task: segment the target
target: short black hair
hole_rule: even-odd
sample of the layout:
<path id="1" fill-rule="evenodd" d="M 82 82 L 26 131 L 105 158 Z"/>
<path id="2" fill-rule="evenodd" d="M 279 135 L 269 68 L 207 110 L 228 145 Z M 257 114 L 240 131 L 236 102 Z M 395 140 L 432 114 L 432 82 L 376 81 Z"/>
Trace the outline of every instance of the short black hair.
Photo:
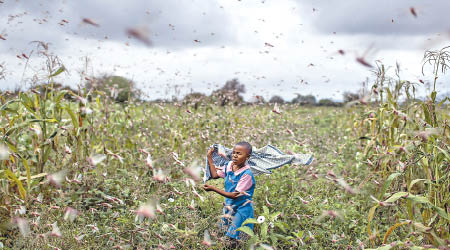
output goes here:
<path id="1" fill-rule="evenodd" d="M 246 148 L 249 156 L 252 154 L 252 148 L 251 144 L 245 141 L 243 141 L 236 143 L 235 146 L 242 146 Z"/>

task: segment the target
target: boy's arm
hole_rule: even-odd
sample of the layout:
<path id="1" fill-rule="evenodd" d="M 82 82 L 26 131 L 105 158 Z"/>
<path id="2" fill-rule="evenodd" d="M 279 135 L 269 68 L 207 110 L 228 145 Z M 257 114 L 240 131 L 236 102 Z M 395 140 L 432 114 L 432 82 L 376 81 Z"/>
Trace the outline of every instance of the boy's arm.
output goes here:
<path id="1" fill-rule="evenodd" d="M 214 153 L 214 148 L 210 148 L 208 151 L 207 155 L 208 163 L 211 175 L 211 178 L 216 179 L 220 178 L 220 177 L 217 173 L 216 168 L 213 162 L 212 155 L 213 151 Z"/>
<path id="2" fill-rule="evenodd" d="M 205 184 L 204 187 L 203 185 L 204 190 L 209 191 L 213 191 L 227 198 L 235 199 L 239 197 L 240 196 L 240 192 L 237 191 L 233 192 L 227 192 L 218 188 L 217 187 Z"/>

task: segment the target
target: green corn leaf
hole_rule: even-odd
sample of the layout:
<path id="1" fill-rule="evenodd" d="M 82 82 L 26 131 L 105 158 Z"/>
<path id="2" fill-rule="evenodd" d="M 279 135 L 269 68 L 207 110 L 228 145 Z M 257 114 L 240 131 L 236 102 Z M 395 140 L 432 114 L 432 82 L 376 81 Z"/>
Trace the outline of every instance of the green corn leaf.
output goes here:
<path id="1" fill-rule="evenodd" d="M 45 163 L 48 159 L 50 153 L 52 149 L 50 146 L 47 146 L 44 151 L 44 152 L 43 156 L 42 161 L 44 165 Z"/>
<path id="2" fill-rule="evenodd" d="M 34 117 L 39 118 L 38 114 L 35 112 L 34 108 L 34 104 L 32 100 L 25 94 L 23 94 L 21 93 L 19 98 L 21 99 L 21 103 Z"/>
<path id="3" fill-rule="evenodd" d="M 416 179 L 412 181 L 411 180 L 410 186 L 409 184 L 408 190 L 411 191 L 411 189 L 413 186 L 415 184 L 421 181 L 425 181 L 428 179 Z"/>
<path id="4" fill-rule="evenodd" d="M 304 231 L 298 231 L 300 232 L 295 233 L 297 232 L 292 232 L 293 235 L 297 238 L 302 239 L 304 234 Z"/>
<path id="5" fill-rule="evenodd" d="M 419 222 L 413 222 L 413 224 L 416 228 L 417 229 L 422 232 L 428 232 L 433 228 L 429 227 L 428 227 Z"/>
<path id="6" fill-rule="evenodd" d="M 405 197 L 411 195 L 407 192 L 398 192 L 394 194 L 386 200 L 384 202 L 390 203 L 394 202 L 403 197 Z"/>
<path id="7" fill-rule="evenodd" d="M 26 191 L 23 186 L 22 183 L 11 170 L 7 169 L 6 168 L 5 173 L 6 175 L 15 182 L 18 188 L 19 192 L 20 195 L 22 199 L 25 199 L 26 197 Z"/>
<path id="8" fill-rule="evenodd" d="M 57 95 L 55 100 L 57 104 L 58 103 L 59 103 L 65 95 L 66 94 L 72 94 L 72 92 L 67 90 L 63 90 L 61 91 L 60 91 L 58 95 Z"/>
<path id="9" fill-rule="evenodd" d="M 448 161 L 450 161 L 450 154 L 448 152 L 437 146 L 435 146 L 438 150 L 442 152 L 447 160 Z"/>
<path id="10" fill-rule="evenodd" d="M 432 91 L 431 96 L 432 101 L 434 102 L 436 98 L 437 92 L 436 91 Z"/>
<path id="11" fill-rule="evenodd" d="M 408 196 L 406 198 L 414 202 L 422 204 L 427 204 L 432 205 L 429 200 L 425 197 L 417 195 L 408 194 Z"/>
<path id="12" fill-rule="evenodd" d="M 30 177 L 31 180 L 44 177 L 48 175 L 48 173 L 39 173 L 41 174 L 34 175 Z M 25 180 L 28 178 L 26 177 L 21 177 L 23 176 L 19 177 L 19 179 L 20 181 Z"/>
<path id="13" fill-rule="evenodd" d="M 78 128 L 79 126 L 78 121 L 75 115 L 72 110 L 71 110 L 69 105 L 68 104 L 65 108 L 65 109 L 71 118 L 73 126 L 75 127 L 73 128 Z"/>
<path id="14" fill-rule="evenodd" d="M 264 214 L 268 215 L 269 213 L 269 209 L 265 206 L 263 206 L 263 208 Z"/>
<path id="15" fill-rule="evenodd" d="M 258 223 L 256 219 L 252 218 L 249 218 L 245 220 L 242 225 L 243 226 L 247 224 L 256 224 Z"/>
<path id="16" fill-rule="evenodd" d="M 393 173 L 387 178 L 383 185 L 382 189 L 378 198 L 380 200 L 382 200 L 388 188 L 394 179 L 399 176 L 403 174 L 401 173 Z"/>
<path id="17" fill-rule="evenodd" d="M 425 116 L 425 120 L 428 124 L 432 124 L 432 121 L 431 116 L 429 112 L 428 108 L 425 103 L 422 103 L 422 108 Z"/>
<path id="18" fill-rule="evenodd" d="M 20 100 L 14 99 L 15 100 L 11 100 L 7 102 L 0 107 L 0 111 L 8 109 L 7 108 L 7 106 L 11 104 L 16 102 L 20 102 Z"/>
<path id="19" fill-rule="evenodd" d="M 283 223 L 279 222 L 276 222 L 275 225 L 277 227 L 285 233 L 287 233 L 287 231 Z"/>
<path id="20" fill-rule="evenodd" d="M 432 206 L 432 209 L 436 211 L 438 215 L 445 219 L 449 221 L 450 221 L 450 218 L 446 211 L 442 208 L 434 206 Z"/>
<path id="21" fill-rule="evenodd" d="M 27 190 L 30 191 L 31 183 L 31 172 L 30 168 L 28 164 L 28 161 L 26 159 L 22 159 L 23 165 L 25 166 L 27 177 Z"/>
<path id="22" fill-rule="evenodd" d="M 240 231 L 245 233 L 251 237 L 254 237 L 255 236 L 254 233 L 249 227 L 245 226 L 242 226 L 237 229 L 236 230 L 236 231 Z"/>
<path id="23" fill-rule="evenodd" d="M 418 195 L 414 195 L 407 192 L 397 192 L 387 199 L 385 202 L 390 203 L 394 202 L 400 199 L 401 198 L 405 198 L 413 202 L 425 205 L 431 208 L 438 213 L 441 217 L 445 219 L 450 220 L 450 218 L 444 209 L 443 209 L 432 204 L 428 199 L 428 198 Z"/>
<path id="24" fill-rule="evenodd" d="M 441 107 L 446 101 L 450 101 L 450 98 L 448 97 L 444 98 L 441 102 L 439 102 L 438 106 Z"/>
<path id="25" fill-rule="evenodd" d="M 276 212 L 270 215 L 270 220 L 272 221 L 276 219 L 281 213 L 282 212 L 277 211 L 279 212 Z"/>
<path id="26" fill-rule="evenodd" d="M 268 228 L 268 223 L 264 223 L 261 225 L 261 229 L 260 230 L 262 231 L 260 231 L 262 239 L 266 239 L 267 238 Z"/>
<path id="27" fill-rule="evenodd" d="M 58 75 L 65 71 L 66 70 L 63 64 L 57 71 L 49 76 L 49 77 L 53 77 Z"/>
<path id="28" fill-rule="evenodd" d="M 374 205 L 376 206 L 371 207 L 368 214 L 368 223 L 367 228 L 369 237 L 373 236 L 372 235 L 371 228 L 371 221 L 373 220 L 376 209 L 379 205 Z"/>
<path id="29" fill-rule="evenodd" d="M 4 142 L 6 143 L 8 147 L 12 152 L 17 153 L 18 151 L 15 144 L 12 143 L 8 138 L 4 138 Z"/>

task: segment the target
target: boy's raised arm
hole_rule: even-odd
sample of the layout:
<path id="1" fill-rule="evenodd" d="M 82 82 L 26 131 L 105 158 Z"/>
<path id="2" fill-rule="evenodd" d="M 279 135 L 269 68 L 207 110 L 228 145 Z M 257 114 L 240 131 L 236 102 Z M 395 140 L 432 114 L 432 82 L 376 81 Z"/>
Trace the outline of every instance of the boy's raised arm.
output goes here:
<path id="1" fill-rule="evenodd" d="M 207 155 L 208 163 L 211 175 L 211 178 L 216 179 L 220 178 L 219 177 L 219 175 L 217 173 L 216 168 L 213 162 L 212 155 L 214 151 L 214 148 L 210 148 L 207 153 Z"/>
<path id="2" fill-rule="evenodd" d="M 222 190 L 214 186 L 208 185 L 209 184 L 204 184 L 203 189 L 206 191 L 213 191 L 227 198 L 235 199 L 242 195 L 239 191 L 231 192 L 227 192 L 224 190 Z M 243 193 L 247 195 L 245 192 Z"/>

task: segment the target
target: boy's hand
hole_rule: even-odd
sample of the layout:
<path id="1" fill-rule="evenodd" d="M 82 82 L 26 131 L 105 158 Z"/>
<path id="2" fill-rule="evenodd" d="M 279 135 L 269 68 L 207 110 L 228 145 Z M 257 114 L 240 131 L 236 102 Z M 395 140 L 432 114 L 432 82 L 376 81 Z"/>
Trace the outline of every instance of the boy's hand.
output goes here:
<path id="1" fill-rule="evenodd" d="M 212 156 L 213 152 L 214 152 L 214 148 L 213 147 L 209 148 L 209 149 L 207 153 L 208 156 Z"/>
<path id="2" fill-rule="evenodd" d="M 214 191 L 215 187 L 207 184 L 204 184 L 203 187 L 204 190 L 207 191 Z"/>

